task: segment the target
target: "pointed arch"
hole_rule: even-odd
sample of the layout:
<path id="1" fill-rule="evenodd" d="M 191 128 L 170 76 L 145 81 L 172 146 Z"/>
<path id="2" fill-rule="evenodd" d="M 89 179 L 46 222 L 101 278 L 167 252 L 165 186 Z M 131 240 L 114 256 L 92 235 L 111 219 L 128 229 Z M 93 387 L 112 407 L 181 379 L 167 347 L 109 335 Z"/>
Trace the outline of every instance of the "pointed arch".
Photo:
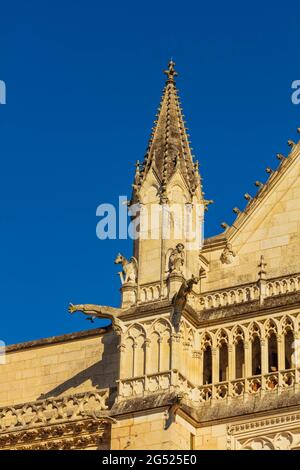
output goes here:
<path id="1" fill-rule="evenodd" d="M 251 322 L 251 323 L 248 328 L 249 336 L 249 340 L 252 341 L 256 338 L 255 337 L 261 338 L 262 336 L 262 328 L 260 324 L 257 322 L 255 321 Z"/>
<path id="2" fill-rule="evenodd" d="M 268 339 L 272 334 L 275 334 L 277 337 L 278 331 L 278 321 L 272 318 L 269 318 L 265 321 L 264 326 L 265 335 Z"/>
<path id="3" fill-rule="evenodd" d="M 217 347 L 221 347 L 224 343 L 228 344 L 229 342 L 229 333 L 225 328 L 221 328 L 217 331 L 216 335 Z"/>
<path id="4" fill-rule="evenodd" d="M 280 320 L 279 326 L 280 324 L 279 330 L 281 334 L 285 334 L 289 331 L 295 331 L 296 329 L 295 324 L 295 320 L 292 316 L 288 315 L 284 315 Z"/>
<path id="5" fill-rule="evenodd" d="M 167 329 L 171 331 L 172 331 L 172 325 L 169 319 L 165 318 L 158 318 L 160 319 L 156 319 L 151 325 L 151 331 L 156 331 L 159 333 Z M 163 329 L 161 328 L 162 326 L 163 328 Z"/>
<path id="6" fill-rule="evenodd" d="M 138 322 L 135 322 L 129 326 L 127 330 L 127 334 L 128 336 L 132 336 L 134 338 L 142 334 L 142 335 L 146 336 L 146 331 L 144 326 Z"/>
<path id="7" fill-rule="evenodd" d="M 125 344 L 128 339 L 134 351 L 126 356 L 125 357 L 125 362 L 133 371 L 133 376 L 135 377 L 143 375 L 145 371 L 145 346 L 146 332 L 144 327 L 139 323 L 134 323 L 128 328 L 127 333 L 127 338 Z M 133 364 L 131 368 L 131 360 Z M 131 344 L 131 340 L 133 343 Z"/>

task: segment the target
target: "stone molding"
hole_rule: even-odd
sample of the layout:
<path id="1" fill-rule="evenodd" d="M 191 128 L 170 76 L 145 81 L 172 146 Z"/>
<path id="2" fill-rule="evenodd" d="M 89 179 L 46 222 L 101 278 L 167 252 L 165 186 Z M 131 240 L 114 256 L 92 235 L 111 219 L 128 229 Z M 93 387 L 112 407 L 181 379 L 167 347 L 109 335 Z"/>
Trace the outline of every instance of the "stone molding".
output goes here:
<path id="1" fill-rule="evenodd" d="M 107 407 L 105 403 L 108 396 L 108 390 L 89 392 L 56 398 L 50 398 L 11 407 L 7 406 L 0 409 L 0 449 L 17 450 L 62 450 L 81 449 L 89 447 L 104 448 L 109 448 L 110 419 L 105 414 Z"/>
<path id="2" fill-rule="evenodd" d="M 231 425 L 227 425 L 227 449 L 230 450 L 300 450 L 300 413 L 294 413 L 278 416 L 273 416 L 258 420 L 249 421 L 245 423 Z"/>
<path id="3" fill-rule="evenodd" d="M 89 419 L 82 420 L 28 429 L 24 429 L 20 431 L 8 432 L 0 433 L 0 449 L 5 450 L 61 450 L 84 449 L 89 447 L 93 447 L 105 449 L 109 449 L 110 443 L 110 423 L 104 418 L 99 420 Z"/>
<path id="4" fill-rule="evenodd" d="M 108 397 L 108 390 L 102 390 L 104 391 L 90 392 L 55 398 L 48 398 L 44 400 L 22 404 L 14 406 L 7 406 L 0 409 L 0 436 L 4 433 L 28 429 L 33 427 L 37 428 L 49 425 L 54 425 L 62 423 L 79 420 L 86 418 L 92 418 L 96 419 L 98 416 L 105 415 L 105 411 L 108 408 L 105 402 Z"/>

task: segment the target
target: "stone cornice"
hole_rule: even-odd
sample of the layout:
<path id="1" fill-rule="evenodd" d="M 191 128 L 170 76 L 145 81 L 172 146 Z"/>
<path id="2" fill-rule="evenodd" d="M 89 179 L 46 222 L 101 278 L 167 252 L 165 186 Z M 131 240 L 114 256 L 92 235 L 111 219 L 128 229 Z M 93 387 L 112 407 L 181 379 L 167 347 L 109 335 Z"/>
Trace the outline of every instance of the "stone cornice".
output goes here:
<path id="1" fill-rule="evenodd" d="M 212 425 L 217 421 L 219 425 L 224 423 L 234 427 L 235 423 L 243 421 L 246 425 L 250 419 L 256 419 L 267 420 L 269 416 L 274 416 L 274 412 L 280 412 L 280 414 L 295 413 L 299 416 L 300 393 L 291 395 L 288 391 L 278 396 L 275 392 L 263 397 L 256 397 L 250 396 L 248 401 L 242 401 L 238 399 L 234 399 L 230 402 L 216 404 L 205 407 L 199 408 L 190 407 L 184 400 L 180 405 L 180 412 L 194 427 L 204 427 Z"/>
<path id="2" fill-rule="evenodd" d="M 279 296 L 267 298 L 261 306 L 259 301 L 246 302 L 242 304 L 232 305 L 213 309 L 199 313 L 194 312 L 194 317 L 197 316 L 197 325 L 203 327 L 211 326 L 225 320 L 228 321 L 234 321 L 256 318 L 268 314 L 274 314 L 278 312 L 283 312 L 292 308 L 300 308 L 300 292 L 283 294 Z"/>
<path id="3" fill-rule="evenodd" d="M 85 449 L 88 447 L 94 447 L 104 449 L 109 449 L 110 445 L 110 423 L 104 420 L 87 419 L 74 422 L 69 422 L 43 427 L 0 434 L 0 449 L 5 450 L 66 450 Z"/>
<path id="4" fill-rule="evenodd" d="M 165 313 L 169 313 L 172 305 L 171 301 L 167 300 L 159 301 L 152 301 L 148 303 L 144 303 L 136 306 L 136 308 L 128 313 L 124 315 L 120 315 L 120 319 L 125 322 L 143 318 L 150 317 L 154 315 L 161 315 Z"/>
<path id="5" fill-rule="evenodd" d="M 119 418 L 125 417 L 131 414 L 135 415 L 140 413 L 144 414 L 147 412 L 153 412 L 154 409 L 157 412 L 175 404 L 178 400 L 178 395 L 175 393 L 167 393 L 154 393 L 148 396 L 144 397 L 138 397 L 132 398 L 117 402 L 114 404 L 110 412 L 110 416 Z"/>

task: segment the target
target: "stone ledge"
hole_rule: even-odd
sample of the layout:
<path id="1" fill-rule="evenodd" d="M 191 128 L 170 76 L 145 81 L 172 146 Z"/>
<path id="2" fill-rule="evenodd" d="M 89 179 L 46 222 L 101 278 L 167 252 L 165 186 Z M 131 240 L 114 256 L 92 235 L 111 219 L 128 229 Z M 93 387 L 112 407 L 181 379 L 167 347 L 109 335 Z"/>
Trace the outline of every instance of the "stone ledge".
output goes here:
<path id="1" fill-rule="evenodd" d="M 225 306 L 213 308 L 208 310 L 204 310 L 199 313 L 194 311 L 194 316 L 196 314 L 199 325 L 214 320 L 228 319 L 239 315 L 250 314 L 254 314 L 261 315 L 274 308 L 287 307 L 297 307 L 300 303 L 300 291 L 295 293 L 288 293 L 279 295 L 272 297 L 267 297 L 261 306 L 258 300 Z"/>
<path id="2" fill-rule="evenodd" d="M 284 409 L 300 405 L 300 392 L 295 394 L 292 390 L 290 392 L 286 391 L 277 396 L 277 391 L 270 392 L 262 397 L 253 396 L 249 396 L 247 401 L 236 399 L 234 399 L 230 402 L 225 401 L 221 403 L 216 403 L 211 405 L 203 406 L 197 409 L 190 406 L 184 402 L 181 405 L 182 410 L 199 423 L 202 423 L 206 425 L 210 422 L 223 420 L 226 421 L 233 418 L 246 419 L 248 415 L 278 411 L 284 411 Z"/>
<path id="3" fill-rule="evenodd" d="M 158 408 L 163 407 L 171 406 L 178 402 L 178 395 L 174 393 L 164 393 L 162 394 L 156 394 L 150 395 L 146 397 L 139 397 L 115 403 L 111 409 L 109 415 L 113 417 L 118 415 L 128 414 L 136 412 L 149 410 Z"/>

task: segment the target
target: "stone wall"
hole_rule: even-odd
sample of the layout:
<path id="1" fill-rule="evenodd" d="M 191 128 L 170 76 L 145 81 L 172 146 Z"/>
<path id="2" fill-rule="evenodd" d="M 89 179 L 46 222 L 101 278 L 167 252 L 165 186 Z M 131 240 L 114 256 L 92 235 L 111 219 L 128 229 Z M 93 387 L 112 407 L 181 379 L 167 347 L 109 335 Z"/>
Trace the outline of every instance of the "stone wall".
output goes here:
<path id="1" fill-rule="evenodd" d="M 104 334 L 104 330 L 97 330 L 60 337 L 44 340 L 19 345 L 9 346 L 6 355 L 6 364 L 0 366 L 0 406 L 13 405 L 61 395 L 69 395 L 97 389 L 115 388 L 119 372 L 118 342 L 118 338 L 110 332 Z"/>
<path id="2" fill-rule="evenodd" d="M 141 416 L 135 415 L 121 419 L 117 424 L 112 426 L 112 449 L 117 450 L 128 450 L 132 449 L 147 450 L 161 450 L 165 449 L 176 450 L 186 450 L 190 449 L 190 444 L 191 440 L 189 430 L 178 420 L 168 423 L 167 417 L 165 412 L 156 412 L 158 413 L 145 414 Z"/>

